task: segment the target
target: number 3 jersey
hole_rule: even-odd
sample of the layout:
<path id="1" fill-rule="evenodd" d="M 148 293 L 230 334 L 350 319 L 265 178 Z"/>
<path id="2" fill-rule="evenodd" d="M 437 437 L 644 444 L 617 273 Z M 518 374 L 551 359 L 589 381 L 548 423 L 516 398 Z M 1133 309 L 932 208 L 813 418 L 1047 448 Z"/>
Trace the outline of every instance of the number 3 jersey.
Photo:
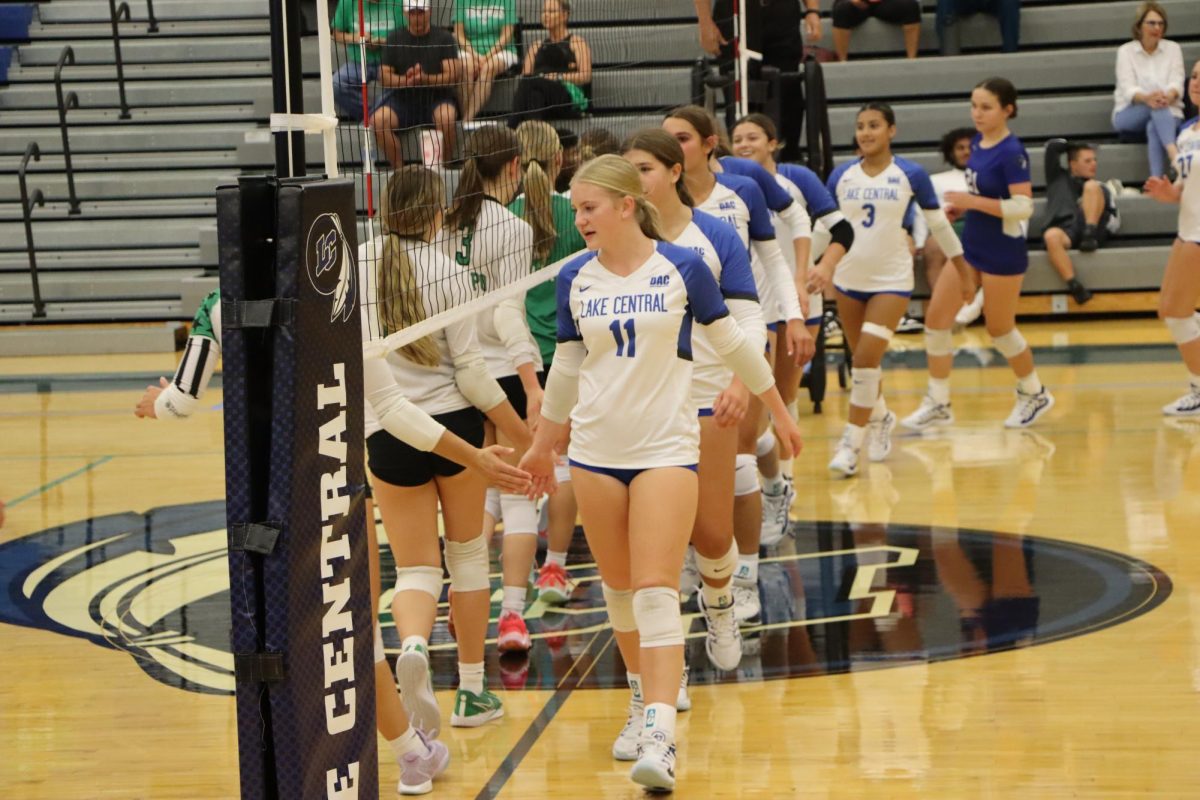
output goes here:
<path id="1" fill-rule="evenodd" d="M 911 291 L 914 285 L 913 260 L 908 245 L 904 219 L 913 200 L 923 209 L 939 209 L 940 203 L 926 170 L 917 164 L 902 158 L 895 159 L 878 174 L 872 177 L 864 171 L 860 159 L 842 164 L 828 178 L 828 187 L 843 214 L 854 227 L 854 244 L 838 264 L 834 278 L 835 285 L 841 288 L 864 292 Z"/>
<path id="2" fill-rule="evenodd" d="M 1187 121 L 1176 139 L 1178 151 L 1175 166 L 1184 185 L 1180 203 L 1178 237 L 1186 241 L 1200 244 L 1200 131 L 1196 127 L 1200 122 L 1200 117 Z"/>
<path id="3" fill-rule="evenodd" d="M 635 469 L 697 464 L 699 457 L 699 429 L 697 409 L 691 397 L 693 373 L 692 350 L 692 322 L 709 325 L 730 315 L 708 266 L 692 250 L 660 241 L 651 257 L 627 277 L 615 274 L 600 264 L 594 252 L 582 255 L 564 266 L 557 279 L 559 343 L 581 342 L 586 351 L 580 366 L 578 400 L 571 414 L 570 459 L 592 466 Z"/>

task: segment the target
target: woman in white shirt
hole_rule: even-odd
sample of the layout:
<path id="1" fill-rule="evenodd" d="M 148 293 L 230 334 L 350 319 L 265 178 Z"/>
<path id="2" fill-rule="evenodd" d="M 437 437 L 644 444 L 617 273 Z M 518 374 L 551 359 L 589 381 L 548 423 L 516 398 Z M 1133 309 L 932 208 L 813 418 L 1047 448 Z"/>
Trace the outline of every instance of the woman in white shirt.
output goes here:
<path id="1" fill-rule="evenodd" d="M 1150 175 L 1156 177 L 1166 174 L 1167 165 L 1176 158 L 1175 135 L 1183 115 L 1182 98 L 1184 79 L 1182 51 L 1178 43 L 1164 39 L 1167 29 L 1166 11 L 1156 2 L 1143 2 L 1138 8 L 1132 31 L 1134 39 L 1117 50 L 1113 124 L 1119 134 L 1145 134 L 1147 139 Z"/>

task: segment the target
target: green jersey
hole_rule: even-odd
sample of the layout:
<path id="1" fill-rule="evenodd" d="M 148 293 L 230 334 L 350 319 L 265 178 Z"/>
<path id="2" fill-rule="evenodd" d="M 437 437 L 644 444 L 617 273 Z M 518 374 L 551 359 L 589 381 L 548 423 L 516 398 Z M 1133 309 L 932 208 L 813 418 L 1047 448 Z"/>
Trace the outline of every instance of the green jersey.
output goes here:
<path id="1" fill-rule="evenodd" d="M 385 38 L 394 30 L 407 27 L 403 12 L 403 3 L 398 0 L 362 0 L 365 31 L 368 39 Z M 358 36 L 359 30 L 358 0 L 339 0 L 331 25 L 333 30 Z M 381 60 L 381 46 L 367 46 L 366 51 L 366 63 L 371 64 L 379 64 Z M 347 44 L 345 48 L 345 60 L 360 63 L 359 47 L 355 44 Z"/>
<path id="2" fill-rule="evenodd" d="M 457 24 L 462 24 L 468 41 L 473 49 L 480 55 L 486 55 L 498 42 L 506 26 L 515 26 L 517 19 L 514 0 L 456 0 L 453 20 Z M 511 41 L 504 49 L 516 54 L 515 42 Z"/>
<path id="3" fill-rule="evenodd" d="M 197 310 L 193 320 L 190 335 L 195 336 L 200 336 L 211 339 L 220 344 L 220 337 L 219 318 L 214 323 L 214 314 L 219 311 L 220 298 L 218 290 L 213 290 L 203 300 Z"/>
<path id="4" fill-rule="evenodd" d="M 551 363 L 557 339 L 557 306 L 555 281 L 547 281 L 537 285 L 526 293 L 526 310 L 528 323 L 541 352 L 544 365 L 548 370 Z M 584 249 L 586 244 L 574 224 L 574 211 L 568 197 L 555 193 L 551 197 L 552 214 L 557 235 L 555 243 L 547 259 L 534 262 L 533 267 L 535 271 Z M 525 196 L 521 195 L 514 199 L 509 207 L 512 212 L 524 219 Z"/>

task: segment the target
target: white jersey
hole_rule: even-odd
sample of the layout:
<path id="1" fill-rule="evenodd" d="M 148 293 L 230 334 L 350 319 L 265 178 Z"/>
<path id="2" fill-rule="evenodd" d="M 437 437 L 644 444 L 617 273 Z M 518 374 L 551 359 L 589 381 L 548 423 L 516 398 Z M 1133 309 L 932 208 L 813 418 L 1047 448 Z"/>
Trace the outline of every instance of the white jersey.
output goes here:
<path id="1" fill-rule="evenodd" d="M 709 268 L 732 315 L 748 338 L 761 342 L 760 349 L 765 345 L 765 324 L 758 302 L 751 268 L 746 250 L 732 227 L 705 212 L 693 211 L 693 220 L 672 243 L 698 254 Z M 731 382 L 733 373 L 714 348 L 703 328 L 696 328 L 692 335 L 694 370 L 691 399 L 701 413 L 711 409 L 716 398 Z"/>
<path id="2" fill-rule="evenodd" d="M 1188 242 L 1200 243 L 1200 128 L 1200 116 L 1187 122 L 1176 140 L 1178 154 L 1175 160 L 1175 167 L 1183 184 L 1178 223 L 1178 237 Z"/>
<path id="3" fill-rule="evenodd" d="M 396 383 L 414 405 L 431 415 L 445 414 L 472 406 L 456 384 L 456 362 L 480 355 L 474 319 L 468 318 L 437 331 L 433 336 L 441 357 L 436 367 L 425 367 L 414 364 L 398 352 L 390 352 L 385 357 Z M 414 280 L 421 289 L 422 304 L 427 318 L 470 300 L 471 296 L 458 268 L 437 246 L 411 239 L 402 239 L 412 268 Z M 358 256 L 362 305 L 361 321 L 364 342 L 375 340 L 382 329 L 378 314 L 377 277 L 374 273 L 382 262 L 384 237 L 379 237 L 360 246 Z M 368 402 L 365 417 L 365 435 L 369 436 L 382 429 L 377 417 Z"/>
<path id="4" fill-rule="evenodd" d="M 941 204 L 924 169 L 913 162 L 898 157 L 873 178 L 865 173 L 859 160 L 848 162 L 836 168 L 829 178 L 829 188 L 844 215 L 854 227 L 854 245 L 839 262 L 834 275 L 834 286 L 858 292 L 911 292 L 914 285 L 913 262 L 904 225 L 906 215 L 913 200 L 923 209 L 939 209 Z"/>
<path id="5" fill-rule="evenodd" d="M 706 265 L 693 251 L 660 241 L 651 257 L 629 276 L 617 276 L 602 265 L 593 251 L 569 261 L 557 278 L 559 348 L 580 342 L 585 350 L 579 369 L 577 402 L 570 415 L 572 430 L 569 459 L 591 467 L 637 469 L 698 464 L 699 454 L 699 424 L 691 393 L 693 373 L 692 321 L 705 325 L 719 322 L 730 314 Z"/>
<path id="6" fill-rule="evenodd" d="M 485 196 L 475 223 L 457 231 L 443 230 L 439 243 L 458 268 L 464 271 L 474 296 L 479 296 L 530 274 L 533 261 L 533 232 L 531 226 L 493 198 Z M 520 364 L 533 363 L 536 369 L 541 369 L 541 354 L 534 343 L 525 318 L 524 295 L 499 303 L 493 313 L 480 314 L 477 319 L 478 338 L 490 373 L 497 378 L 515 375 Z"/>

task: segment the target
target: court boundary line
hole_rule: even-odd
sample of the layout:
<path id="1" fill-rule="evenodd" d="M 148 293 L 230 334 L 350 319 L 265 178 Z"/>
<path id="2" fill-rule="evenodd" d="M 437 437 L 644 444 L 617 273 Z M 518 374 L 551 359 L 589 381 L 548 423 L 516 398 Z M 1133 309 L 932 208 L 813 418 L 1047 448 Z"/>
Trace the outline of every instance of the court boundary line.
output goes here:
<path id="1" fill-rule="evenodd" d="M 49 482 L 8 502 L 6 507 L 10 509 L 28 500 L 36 497 L 51 489 L 68 481 L 73 478 L 88 472 L 114 459 L 113 455 L 106 455 L 99 459 Z"/>

